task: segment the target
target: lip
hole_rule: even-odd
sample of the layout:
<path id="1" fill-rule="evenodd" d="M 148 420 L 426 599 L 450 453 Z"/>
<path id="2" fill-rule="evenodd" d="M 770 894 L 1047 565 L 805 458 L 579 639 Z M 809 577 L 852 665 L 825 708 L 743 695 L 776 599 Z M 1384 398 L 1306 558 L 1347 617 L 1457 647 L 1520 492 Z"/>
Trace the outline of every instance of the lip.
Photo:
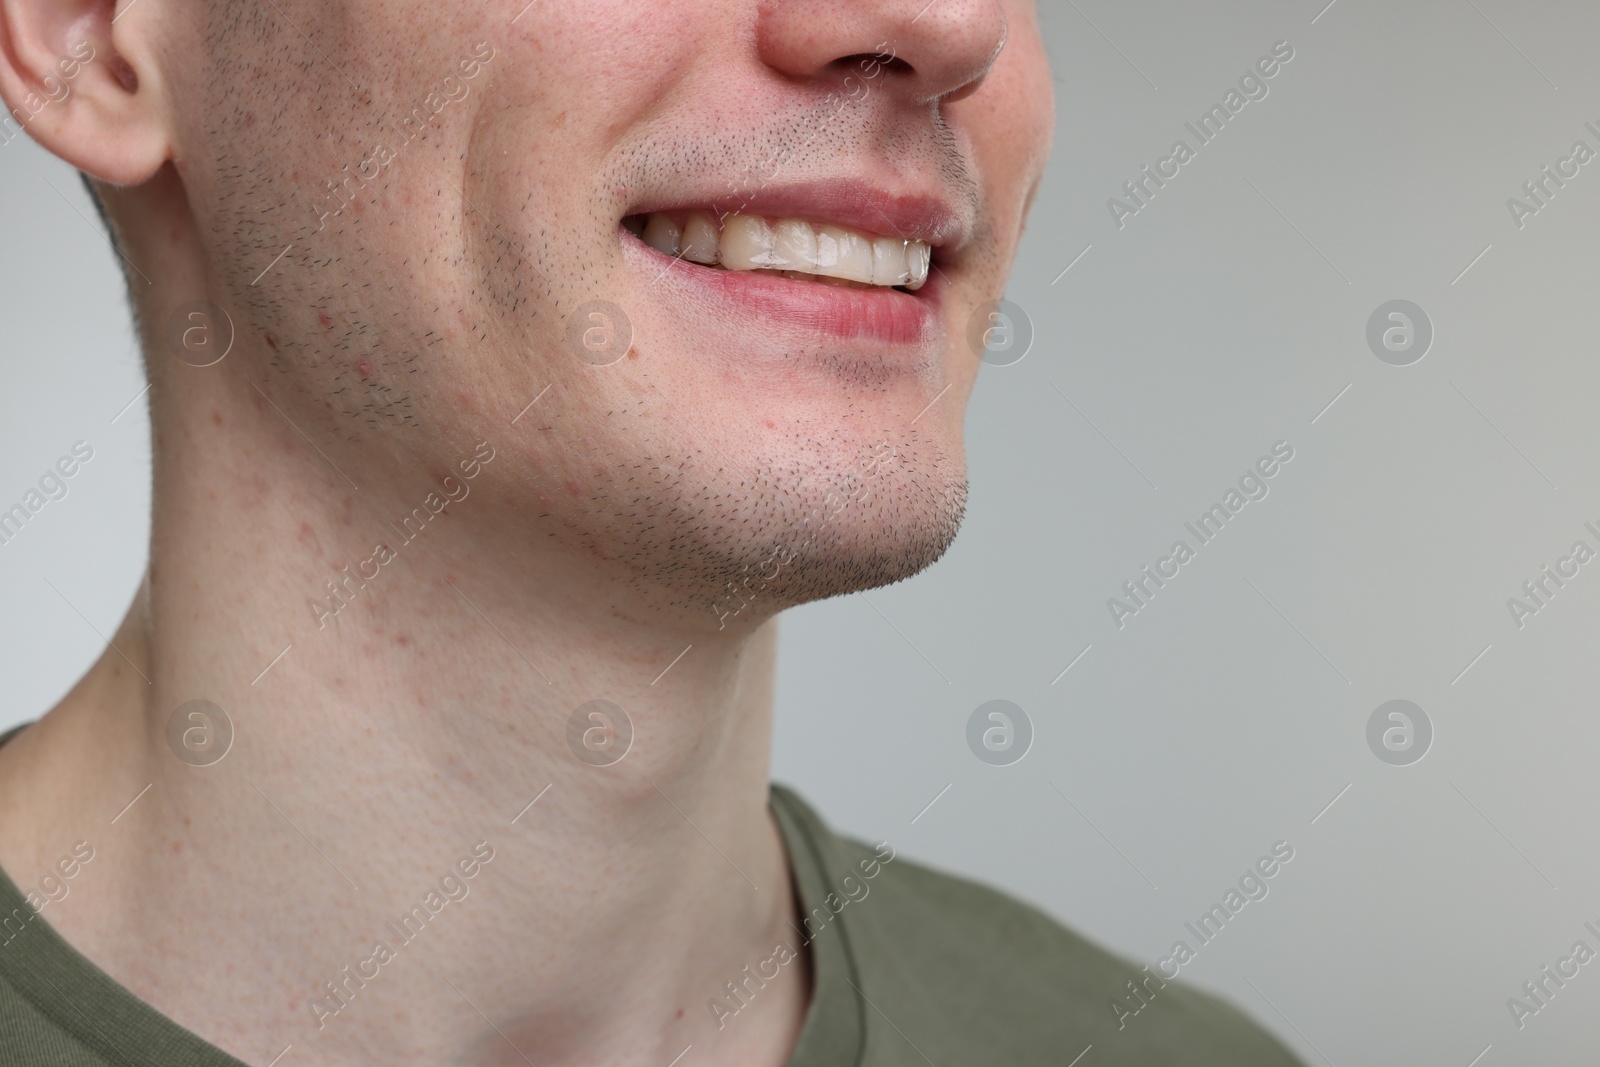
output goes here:
<path id="1" fill-rule="evenodd" d="M 960 211 L 944 197 L 926 192 L 897 193 L 854 179 L 835 179 L 802 183 L 774 184 L 743 192 L 734 187 L 707 196 L 646 201 L 630 207 L 624 217 L 655 212 L 707 210 L 721 217 L 731 214 L 761 215 L 770 218 L 792 218 L 816 224 L 834 224 L 871 235 L 923 241 L 939 251 L 950 252 L 964 244 L 972 229 L 971 213 Z"/>
<path id="2" fill-rule="evenodd" d="M 938 271 L 931 272 L 927 282 L 913 294 L 889 288 L 858 289 L 753 272 L 711 268 L 662 253 L 648 245 L 619 223 L 618 230 L 625 257 L 638 263 L 653 288 L 674 292 L 690 301 L 710 304 L 716 311 L 731 311 L 757 325 L 768 323 L 787 325 L 807 334 L 836 340 L 870 342 L 893 347 L 922 346 L 936 337 L 944 282 Z"/>

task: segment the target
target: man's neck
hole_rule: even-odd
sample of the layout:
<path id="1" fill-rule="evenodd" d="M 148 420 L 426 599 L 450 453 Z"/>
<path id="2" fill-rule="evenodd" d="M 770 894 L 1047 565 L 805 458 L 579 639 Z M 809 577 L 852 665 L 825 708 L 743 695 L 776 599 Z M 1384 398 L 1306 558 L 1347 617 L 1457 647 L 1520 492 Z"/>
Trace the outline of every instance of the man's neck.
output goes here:
<path id="1" fill-rule="evenodd" d="M 803 1017 L 810 975 L 803 967 L 721 1034 L 704 1008 L 743 967 L 785 939 L 795 911 L 786 856 L 766 803 L 776 622 L 719 632 L 652 608 L 600 562 L 547 551 L 494 488 L 494 461 L 467 447 L 447 486 L 439 473 L 358 488 L 265 404 L 235 407 L 231 425 L 199 415 L 167 444 L 168 468 L 157 471 L 151 572 L 142 595 L 95 670 L 39 725 L 0 751 L 0 863 L 24 889 L 81 839 L 96 856 L 44 918 L 113 976 L 168 1015 L 250 1063 L 267 1063 L 288 1044 L 320 1063 L 664 1063 L 693 1042 L 700 1062 L 783 1063 Z"/>

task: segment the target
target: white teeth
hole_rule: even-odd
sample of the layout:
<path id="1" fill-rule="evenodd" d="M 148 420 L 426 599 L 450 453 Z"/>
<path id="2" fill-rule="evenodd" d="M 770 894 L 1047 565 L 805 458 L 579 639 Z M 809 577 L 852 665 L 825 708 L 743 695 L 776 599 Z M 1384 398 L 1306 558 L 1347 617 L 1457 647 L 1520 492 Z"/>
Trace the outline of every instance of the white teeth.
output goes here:
<path id="1" fill-rule="evenodd" d="M 773 268 L 779 265 L 775 252 L 775 235 L 771 226 L 761 216 L 731 215 L 724 221 L 721 237 L 720 263 L 729 270 L 749 270 Z"/>
<path id="2" fill-rule="evenodd" d="M 873 241 L 873 283 L 877 285 L 894 286 L 907 285 L 911 278 L 908 262 L 908 246 L 910 242 L 901 239 L 887 238 L 879 238 Z"/>
<path id="3" fill-rule="evenodd" d="M 648 219 L 643 236 L 645 243 L 666 255 L 675 256 L 680 255 L 680 245 L 681 231 L 669 216 L 661 214 L 651 214 Z"/>
<path id="4" fill-rule="evenodd" d="M 696 212 L 689 215 L 682 232 L 682 258 L 705 265 L 715 265 L 718 261 L 720 235 L 716 222 L 709 214 Z"/>
<path id="5" fill-rule="evenodd" d="M 798 220 L 786 219 L 778 222 L 774 227 L 774 251 L 781 267 L 787 270 L 809 272 L 818 262 L 818 236 L 811 225 Z"/>
<path id="6" fill-rule="evenodd" d="M 931 260 L 931 248 L 926 242 L 872 236 L 833 225 L 816 225 L 797 219 L 768 220 L 757 215 L 726 215 L 719 230 L 716 218 L 705 212 L 692 212 L 688 216 L 651 213 L 643 224 L 642 239 L 658 251 L 705 265 L 738 271 L 774 271 L 789 277 L 916 290 L 926 282 Z"/>
<path id="7" fill-rule="evenodd" d="M 909 270 L 911 277 L 906 287 L 914 290 L 920 288 L 927 280 L 931 262 L 931 248 L 927 244 L 919 242 L 910 242 L 907 249 Z"/>
<path id="8" fill-rule="evenodd" d="M 873 279 L 873 253 L 872 240 L 862 235 L 836 226 L 826 225 L 818 229 L 818 255 L 819 273 L 862 283 L 871 283 Z M 827 260 L 831 251 L 833 261 L 829 270 Z"/>

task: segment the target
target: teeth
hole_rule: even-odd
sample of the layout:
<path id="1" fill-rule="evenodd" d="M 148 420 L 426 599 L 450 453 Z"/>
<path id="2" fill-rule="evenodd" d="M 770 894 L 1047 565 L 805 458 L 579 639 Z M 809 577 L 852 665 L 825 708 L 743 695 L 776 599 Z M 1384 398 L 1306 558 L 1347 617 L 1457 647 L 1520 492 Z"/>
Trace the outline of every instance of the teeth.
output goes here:
<path id="1" fill-rule="evenodd" d="M 836 226 L 827 225 L 818 229 L 818 273 L 853 281 L 869 283 L 873 282 L 873 248 L 872 239 Z"/>
<path id="2" fill-rule="evenodd" d="M 774 250 L 782 268 L 795 272 L 805 272 L 814 267 L 818 260 L 818 236 L 811 225 L 801 221 L 789 219 L 778 222 L 774 228 Z"/>
<path id="3" fill-rule="evenodd" d="M 795 278 L 866 287 L 900 287 L 914 291 L 926 283 L 931 262 L 931 248 L 926 242 L 871 236 L 833 225 L 816 225 L 797 219 L 768 220 L 757 215 L 726 215 L 719 230 L 716 219 L 705 211 L 684 215 L 652 213 L 642 222 L 642 240 L 662 253 L 705 265 L 738 271 L 764 271 Z M 638 233 L 637 223 L 628 227 Z"/>
<path id="4" fill-rule="evenodd" d="M 720 263 L 729 270 L 750 270 L 780 266 L 775 251 L 775 233 L 764 218 L 758 216 L 732 215 L 725 220 L 721 236 Z"/>
<path id="5" fill-rule="evenodd" d="M 919 242 L 909 242 L 907 249 L 908 262 L 911 278 L 907 287 L 913 289 L 920 288 L 927 280 L 931 262 L 931 248 L 927 244 Z"/>
<path id="6" fill-rule="evenodd" d="M 668 215 L 652 214 L 648 219 L 643 236 L 645 243 L 666 255 L 675 256 L 680 255 L 680 245 L 681 231 Z"/>
<path id="7" fill-rule="evenodd" d="M 878 285 L 899 286 L 908 284 L 911 278 L 908 262 L 908 241 L 889 238 L 878 238 L 873 243 L 873 282 Z"/>
<path id="8" fill-rule="evenodd" d="M 718 262 L 720 236 L 716 221 L 709 215 L 702 212 L 694 212 L 687 218 L 682 235 L 682 257 L 696 263 L 712 266 Z"/>

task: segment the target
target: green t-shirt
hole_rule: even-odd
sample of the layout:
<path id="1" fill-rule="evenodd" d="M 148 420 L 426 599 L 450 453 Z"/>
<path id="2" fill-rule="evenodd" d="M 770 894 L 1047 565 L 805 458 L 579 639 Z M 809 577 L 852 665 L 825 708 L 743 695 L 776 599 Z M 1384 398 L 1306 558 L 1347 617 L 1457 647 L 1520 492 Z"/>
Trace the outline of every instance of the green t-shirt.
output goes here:
<path id="1" fill-rule="evenodd" d="M 814 966 L 814 996 L 789 1067 L 1031 1067 L 1178 1067 L 1304 1067 L 1283 1046 L 1222 1001 L 1177 982 L 1165 982 L 1094 946 L 1035 909 L 970 881 L 947 876 L 878 848 L 837 835 L 791 790 L 774 784 L 770 801 L 782 827 L 804 915 L 790 942 L 747 968 L 722 996 L 699 1007 L 725 1026 L 808 943 Z M 58 936 L 4 873 L 0 876 L 0 1067 L 241 1067 L 241 1063 L 138 1000 Z M 1112 998 L 1136 1004 L 1126 982 L 1143 982 L 1149 1004 L 1133 1017 L 1113 1010 Z"/>

